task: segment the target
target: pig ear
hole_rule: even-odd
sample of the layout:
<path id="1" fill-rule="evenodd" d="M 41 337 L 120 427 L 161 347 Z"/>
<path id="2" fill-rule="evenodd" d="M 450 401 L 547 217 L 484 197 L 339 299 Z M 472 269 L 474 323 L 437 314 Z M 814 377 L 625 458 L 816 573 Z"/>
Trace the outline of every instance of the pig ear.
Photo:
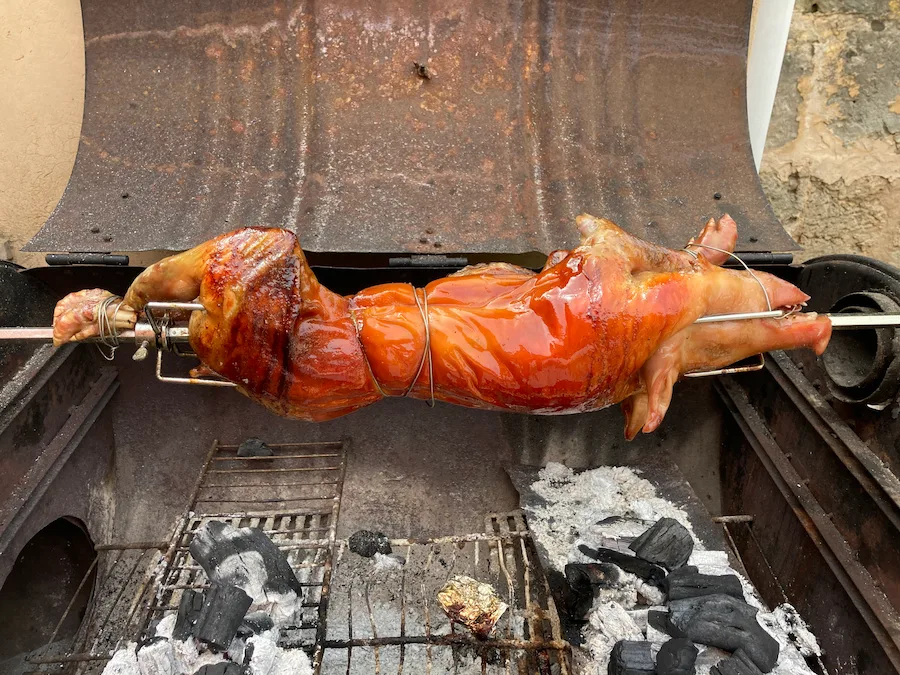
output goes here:
<path id="1" fill-rule="evenodd" d="M 588 214 L 580 214 L 576 219 L 576 224 L 578 229 L 582 236 L 582 245 L 590 245 L 600 236 L 607 232 L 619 235 L 626 234 L 614 223 L 604 218 L 597 218 Z"/>
<path id="2" fill-rule="evenodd" d="M 553 267 L 561 262 L 570 255 L 570 251 L 559 249 L 561 250 L 556 250 L 550 253 L 543 268 L 544 271 Z"/>
<path id="3" fill-rule="evenodd" d="M 733 252 L 737 239 L 737 224 L 729 215 L 725 214 L 717 220 L 710 218 L 698 236 L 689 242 L 709 246 L 714 248 L 705 248 L 701 246 L 689 247 L 689 249 L 703 256 L 711 263 L 717 265 L 721 265 L 731 256 L 714 249 L 721 249 L 722 251 Z"/>

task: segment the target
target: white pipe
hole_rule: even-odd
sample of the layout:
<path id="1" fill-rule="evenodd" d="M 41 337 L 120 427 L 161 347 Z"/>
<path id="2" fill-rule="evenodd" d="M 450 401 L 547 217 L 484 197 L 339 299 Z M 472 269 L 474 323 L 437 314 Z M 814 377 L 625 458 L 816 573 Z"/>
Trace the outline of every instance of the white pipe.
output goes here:
<path id="1" fill-rule="evenodd" d="M 787 41 L 795 0 L 754 0 L 747 68 L 747 108 L 749 132 L 753 155 L 757 171 L 760 167 Z"/>

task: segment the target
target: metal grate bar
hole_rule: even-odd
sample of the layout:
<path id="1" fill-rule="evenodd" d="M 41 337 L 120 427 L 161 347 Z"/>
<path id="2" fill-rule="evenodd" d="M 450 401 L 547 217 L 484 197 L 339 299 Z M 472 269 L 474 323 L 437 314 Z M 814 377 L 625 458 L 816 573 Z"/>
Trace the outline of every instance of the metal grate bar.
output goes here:
<path id="1" fill-rule="evenodd" d="M 232 462 L 255 461 L 268 461 L 290 459 L 332 458 L 340 457 L 340 453 L 317 453 L 313 454 L 276 455 L 266 456 L 218 456 L 213 459 L 220 462 L 226 461 Z"/>
<path id="2" fill-rule="evenodd" d="M 325 467 L 285 467 L 273 468 L 251 469 L 216 469 L 207 471 L 210 474 L 249 474 L 272 473 L 312 472 L 327 471 L 339 471 L 341 466 L 327 466 Z"/>

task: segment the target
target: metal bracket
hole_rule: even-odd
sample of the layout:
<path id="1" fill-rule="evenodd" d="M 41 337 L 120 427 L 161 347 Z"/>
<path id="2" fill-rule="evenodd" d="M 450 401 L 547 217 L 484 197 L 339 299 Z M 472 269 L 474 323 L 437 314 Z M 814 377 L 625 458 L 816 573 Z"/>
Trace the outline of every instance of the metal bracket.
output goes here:
<path id="1" fill-rule="evenodd" d="M 157 351 L 156 368 L 156 377 L 159 381 L 171 383 L 212 386 L 219 387 L 236 387 L 236 384 L 225 379 L 213 378 L 176 377 L 170 376 L 166 376 L 162 374 L 162 361 L 163 351 Z"/>
<path id="2" fill-rule="evenodd" d="M 742 373 L 761 371 L 765 366 L 765 359 L 764 354 L 757 354 L 759 362 L 743 366 L 734 366 L 726 368 L 709 370 L 687 372 L 683 374 L 683 377 L 694 378 Z"/>

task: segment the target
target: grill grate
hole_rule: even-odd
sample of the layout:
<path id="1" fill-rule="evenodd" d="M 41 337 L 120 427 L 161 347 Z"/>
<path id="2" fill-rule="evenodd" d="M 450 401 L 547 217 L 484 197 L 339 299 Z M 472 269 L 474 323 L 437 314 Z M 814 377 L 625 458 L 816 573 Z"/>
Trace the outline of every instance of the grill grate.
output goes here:
<path id="1" fill-rule="evenodd" d="M 323 673 L 360 673 L 530 673 L 564 675 L 570 672 L 570 648 L 563 635 L 557 611 L 521 512 L 488 516 L 484 533 L 419 540 L 397 539 L 391 541 L 393 552 L 405 561 L 401 570 L 379 571 L 368 561 L 348 552 L 342 541 L 336 557 L 329 624 L 324 646 Z M 437 591 L 454 575 L 465 575 L 491 583 L 509 606 L 489 640 L 478 640 L 465 629 L 450 623 L 436 601 Z"/>
<path id="2" fill-rule="evenodd" d="M 337 442 L 270 444 L 275 453 L 273 457 L 237 457 L 237 446 L 213 443 L 197 479 L 185 514 L 179 520 L 170 541 L 99 546 L 97 564 L 101 580 L 88 616 L 67 653 L 55 653 L 51 645 L 27 658 L 35 673 L 42 672 L 82 674 L 101 672 L 114 649 L 130 640 L 151 635 L 157 621 L 168 612 L 176 611 L 183 591 L 209 585 L 205 573 L 191 558 L 188 549 L 195 532 L 210 520 L 222 520 L 236 527 L 261 527 L 285 554 L 305 592 L 300 623 L 284 631 L 284 637 L 292 645 L 309 651 L 317 673 L 321 664 L 336 528 L 345 471 L 345 443 Z"/>

